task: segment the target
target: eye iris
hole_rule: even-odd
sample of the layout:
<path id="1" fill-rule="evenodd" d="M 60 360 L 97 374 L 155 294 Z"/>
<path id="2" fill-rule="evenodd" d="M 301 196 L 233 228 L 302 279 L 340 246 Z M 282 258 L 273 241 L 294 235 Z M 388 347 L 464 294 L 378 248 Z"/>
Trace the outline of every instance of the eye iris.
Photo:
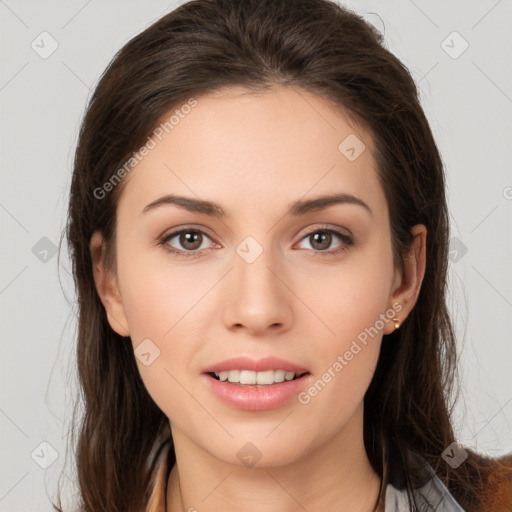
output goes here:
<path id="1" fill-rule="evenodd" d="M 323 243 L 324 241 L 323 247 L 315 247 L 320 250 L 324 250 L 328 248 L 330 245 L 332 236 L 330 233 L 322 231 L 323 232 L 317 232 L 312 235 L 311 235 L 315 243 L 317 242 L 319 238 L 323 238 Z M 327 244 L 325 244 L 326 239 L 327 240 Z M 311 245 L 315 248 L 314 244 Z"/>
<path id="2" fill-rule="evenodd" d="M 198 249 L 201 245 L 201 234 L 197 232 L 182 232 L 180 235 L 180 244 L 185 248 L 192 250 Z M 194 246 L 190 247 L 188 244 L 192 244 Z M 196 242 L 199 240 L 199 243 Z"/>

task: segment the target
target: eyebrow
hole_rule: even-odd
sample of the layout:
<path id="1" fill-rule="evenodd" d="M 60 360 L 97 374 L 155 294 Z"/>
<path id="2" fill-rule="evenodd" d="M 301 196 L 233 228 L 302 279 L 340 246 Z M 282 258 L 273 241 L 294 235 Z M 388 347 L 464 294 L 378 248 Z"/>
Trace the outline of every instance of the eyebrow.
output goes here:
<path id="1" fill-rule="evenodd" d="M 188 211 L 205 214 L 217 218 L 225 218 L 232 215 L 219 204 L 215 202 L 205 200 L 201 200 L 190 197 L 172 194 L 169 194 L 157 199 L 146 206 L 140 214 L 144 214 L 161 206 L 166 205 L 175 205 Z M 337 204 L 349 204 L 361 206 L 373 216 L 373 213 L 369 206 L 361 199 L 349 193 L 341 193 L 337 194 L 322 196 L 306 200 L 299 200 L 292 203 L 289 207 L 287 214 L 296 217 L 312 212 L 322 210 Z"/>

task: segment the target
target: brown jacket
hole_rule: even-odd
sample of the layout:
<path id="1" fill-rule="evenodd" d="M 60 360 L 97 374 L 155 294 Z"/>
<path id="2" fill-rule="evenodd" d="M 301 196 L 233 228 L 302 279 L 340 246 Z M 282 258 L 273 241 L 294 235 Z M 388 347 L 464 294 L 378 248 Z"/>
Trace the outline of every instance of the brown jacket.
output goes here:
<path id="1" fill-rule="evenodd" d="M 494 463 L 495 469 L 490 475 L 485 486 L 485 490 L 482 496 L 482 512 L 486 511 L 493 512 L 512 512 L 512 454 L 500 458 Z"/>

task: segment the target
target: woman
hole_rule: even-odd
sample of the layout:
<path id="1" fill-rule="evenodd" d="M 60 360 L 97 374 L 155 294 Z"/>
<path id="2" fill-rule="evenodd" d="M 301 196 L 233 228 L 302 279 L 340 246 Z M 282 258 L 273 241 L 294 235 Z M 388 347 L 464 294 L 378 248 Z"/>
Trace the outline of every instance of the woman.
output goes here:
<path id="1" fill-rule="evenodd" d="M 115 57 L 95 89 L 81 129 L 71 188 L 67 233 L 79 301 L 78 368 L 86 404 L 76 446 L 82 511 L 262 510 L 441 511 L 511 510 L 511 460 L 491 461 L 457 444 L 450 420 L 450 397 L 456 366 L 456 342 L 445 302 L 448 224 L 442 162 L 409 72 L 382 44 L 382 37 L 358 16 L 328 0 L 198 0 L 182 5 L 131 40 Z"/>

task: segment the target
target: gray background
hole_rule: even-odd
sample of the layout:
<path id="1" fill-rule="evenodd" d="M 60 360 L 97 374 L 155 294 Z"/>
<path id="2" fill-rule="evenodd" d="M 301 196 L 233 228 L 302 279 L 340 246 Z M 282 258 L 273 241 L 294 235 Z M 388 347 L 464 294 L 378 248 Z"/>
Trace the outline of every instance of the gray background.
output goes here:
<path id="1" fill-rule="evenodd" d="M 0 0 L 1 47 L 0 92 L 1 118 L 1 163 L 0 218 L 2 233 L 0 277 L 1 332 L 0 445 L 0 511 L 52 510 L 46 495 L 53 491 L 67 455 L 65 433 L 71 414 L 71 405 L 77 388 L 73 362 L 76 319 L 70 264 L 63 244 L 60 266 L 55 251 L 64 225 L 73 153 L 85 104 L 101 72 L 118 49 L 132 37 L 179 3 L 166 1 L 46 1 Z M 461 357 L 462 391 L 455 410 L 454 422 L 459 442 L 482 453 L 495 456 L 512 451 L 512 345 L 509 340 L 512 326 L 512 251 L 511 236 L 512 182 L 511 163 L 512 105 L 512 4 L 511 0 L 454 1 L 398 0 L 383 2 L 375 1 L 345 2 L 385 33 L 388 47 L 408 66 L 420 87 L 424 106 L 446 164 L 453 237 L 450 271 L 450 304 L 456 321 Z M 64 481 L 68 493 L 76 492 L 73 469 L 68 460 Z M 59 46 L 47 59 L 39 54 L 52 48 L 50 37 L 39 35 L 46 30 Z M 470 47 L 459 55 L 466 42 Z"/>

